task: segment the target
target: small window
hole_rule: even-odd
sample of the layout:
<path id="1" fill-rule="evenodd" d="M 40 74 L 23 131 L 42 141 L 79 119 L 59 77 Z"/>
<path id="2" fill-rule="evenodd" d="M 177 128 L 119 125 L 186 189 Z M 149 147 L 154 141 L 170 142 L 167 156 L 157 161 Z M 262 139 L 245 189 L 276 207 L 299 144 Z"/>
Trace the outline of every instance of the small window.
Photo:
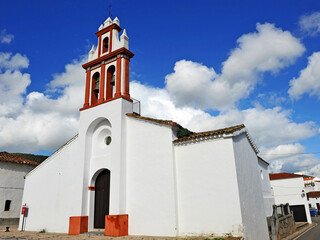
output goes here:
<path id="1" fill-rule="evenodd" d="M 10 210 L 11 200 L 6 200 L 5 204 L 5 208 L 4 211 L 9 211 Z"/>
<path id="2" fill-rule="evenodd" d="M 104 53 L 109 51 L 109 38 L 107 37 L 103 39 L 103 48 L 102 52 Z"/>
<path id="3" fill-rule="evenodd" d="M 112 140 L 110 136 L 109 136 L 105 138 L 105 141 L 106 145 L 110 145 L 110 144 Z"/>

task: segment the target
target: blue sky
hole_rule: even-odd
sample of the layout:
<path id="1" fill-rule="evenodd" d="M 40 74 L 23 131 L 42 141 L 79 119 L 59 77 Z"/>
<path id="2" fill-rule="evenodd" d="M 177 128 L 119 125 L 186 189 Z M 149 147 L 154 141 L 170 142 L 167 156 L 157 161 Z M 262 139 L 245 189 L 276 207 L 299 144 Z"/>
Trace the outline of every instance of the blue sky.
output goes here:
<path id="1" fill-rule="evenodd" d="M 95 33 L 108 16 L 107 6 L 111 3 L 112 18 L 119 17 L 122 28 L 126 28 L 130 41 L 130 50 L 136 54 L 130 64 L 131 95 L 141 101 L 143 115 L 174 120 L 195 131 L 209 130 L 241 123 L 245 123 L 261 152 L 261 156 L 270 162 L 272 172 L 287 171 L 320 175 L 319 121 L 320 70 L 320 1 L 141 1 L 14 1 L 0 1 L 0 151 L 50 154 L 77 132 L 79 109 L 83 103 L 84 71 L 81 67 L 92 45 L 97 43 Z"/>

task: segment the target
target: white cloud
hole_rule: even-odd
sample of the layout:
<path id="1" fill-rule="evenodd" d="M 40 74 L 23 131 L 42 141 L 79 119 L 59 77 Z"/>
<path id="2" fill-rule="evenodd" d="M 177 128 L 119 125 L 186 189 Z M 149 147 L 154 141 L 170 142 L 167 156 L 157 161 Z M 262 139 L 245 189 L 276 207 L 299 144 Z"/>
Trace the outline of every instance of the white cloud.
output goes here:
<path id="1" fill-rule="evenodd" d="M 8 30 L 4 29 L 0 32 L 0 42 L 3 43 L 9 43 L 7 44 L 11 43 L 14 38 L 14 35 L 7 33 L 7 31 Z"/>
<path id="2" fill-rule="evenodd" d="M 5 72 L 0 75 L 0 113 L 0 149 L 12 152 L 34 152 L 42 150 L 47 150 L 52 151 L 58 148 L 71 137 L 77 133 L 78 127 L 79 109 L 83 103 L 85 74 L 81 66 L 84 60 L 74 61 L 66 66 L 65 72 L 53 76 L 53 80 L 49 84 L 46 93 L 32 92 L 25 97 L 24 96 L 27 87 L 30 83 L 30 75 L 25 73 L 23 74 L 18 70 L 13 70 L 27 65 L 25 60 L 16 62 L 10 54 L 1 66 L 8 68 Z M 21 56 L 19 53 L 14 56 Z"/>
<path id="3" fill-rule="evenodd" d="M 29 64 L 29 61 L 27 57 L 25 56 L 23 56 L 19 53 L 12 55 L 12 53 L 8 53 L 0 52 L 0 70 L 3 69 L 17 70 L 20 69 L 28 68 Z"/>
<path id="4" fill-rule="evenodd" d="M 294 143 L 296 144 L 291 144 L 281 145 L 267 149 L 268 148 L 261 148 L 261 157 L 266 160 L 269 161 L 270 165 L 269 167 L 271 172 L 289 172 L 293 173 L 296 172 L 300 172 L 304 174 L 311 175 L 320 176 L 320 159 L 316 158 L 313 154 L 305 154 L 305 147 L 298 143 Z"/>
<path id="5" fill-rule="evenodd" d="M 23 95 L 26 91 L 27 86 L 31 83 L 30 75 L 26 73 L 22 73 L 18 70 L 10 71 L 12 70 L 7 70 L 2 73 L 0 71 L 0 116 L 12 116 L 16 115 L 21 108 L 24 100 Z"/>
<path id="6" fill-rule="evenodd" d="M 183 60 L 177 62 L 174 68 L 174 72 L 166 76 L 166 87 L 175 102 L 179 106 L 184 106 L 199 107 L 203 109 L 215 109 L 224 110 L 230 108 L 239 100 L 248 96 L 252 91 L 264 72 L 268 71 L 274 73 L 287 66 L 293 63 L 297 57 L 303 53 L 305 49 L 298 39 L 292 36 L 290 32 L 281 30 L 280 28 L 276 28 L 273 24 L 265 23 L 267 24 L 257 24 L 257 32 L 246 34 L 242 36 L 237 40 L 238 46 L 231 53 L 228 59 L 224 62 L 221 74 L 216 74 L 213 68 L 209 68 L 201 64 Z"/>
<path id="7" fill-rule="evenodd" d="M 0 53 L 0 116 L 12 116 L 16 114 L 20 109 L 24 100 L 22 95 L 25 94 L 27 86 L 31 83 L 30 74 L 20 72 L 20 69 L 27 68 L 29 64 L 28 58 L 19 54 L 12 55 L 11 53 Z"/>
<path id="8" fill-rule="evenodd" d="M 308 63 L 307 67 L 300 72 L 300 76 L 297 78 L 293 78 L 290 82 L 290 87 L 288 91 L 289 94 L 292 99 L 300 99 L 303 94 L 307 93 L 311 96 L 316 95 L 319 99 L 320 97 L 320 52 L 314 52 L 308 59 Z"/>
<path id="9" fill-rule="evenodd" d="M 292 144 L 278 145 L 278 146 L 267 149 L 268 148 L 263 147 L 259 150 L 261 150 L 260 156 L 264 159 L 268 161 L 276 159 L 288 158 L 286 157 L 299 154 L 305 152 L 305 147 L 298 143 L 294 143 L 296 144 Z"/>
<path id="10" fill-rule="evenodd" d="M 307 15 L 305 15 L 300 18 L 299 25 L 301 30 L 311 36 L 313 36 L 317 35 L 320 31 L 320 12 L 314 12 L 314 13 Z"/>

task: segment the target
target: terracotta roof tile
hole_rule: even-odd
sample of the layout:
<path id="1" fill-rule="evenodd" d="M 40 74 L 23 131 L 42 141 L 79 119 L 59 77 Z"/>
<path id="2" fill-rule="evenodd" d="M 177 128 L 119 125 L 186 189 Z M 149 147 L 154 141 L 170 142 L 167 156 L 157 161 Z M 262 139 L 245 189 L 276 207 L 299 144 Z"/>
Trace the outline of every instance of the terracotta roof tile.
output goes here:
<path id="1" fill-rule="evenodd" d="M 179 124 L 170 120 L 163 120 L 157 119 L 146 117 L 144 117 L 134 113 L 127 113 L 126 115 L 130 117 L 131 117 L 144 120 L 149 121 L 156 123 L 161 124 L 172 126 L 180 126 Z"/>
<path id="2" fill-rule="evenodd" d="M 303 175 L 294 174 L 290 173 L 275 173 L 273 174 L 269 174 L 270 180 L 274 180 L 283 179 L 292 178 L 303 177 Z"/>
<path id="3" fill-rule="evenodd" d="M 173 141 L 176 142 L 180 142 L 189 140 L 194 139 L 210 136 L 214 136 L 224 134 L 230 134 L 240 130 L 246 127 L 245 126 L 244 124 L 240 124 L 242 125 L 238 125 L 226 128 L 218 129 L 219 130 L 208 131 L 204 132 L 194 133 L 190 136 L 189 137 L 179 138 Z"/>
<path id="4" fill-rule="evenodd" d="M 202 132 L 197 133 L 191 132 L 191 135 L 188 137 L 179 138 L 173 141 L 175 143 L 189 140 L 194 139 L 210 136 L 212 136 L 224 134 L 230 134 L 245 128 L 245 124 L 240 124 L 242 125 L 238 125 L 226 128 L 219 129 L 217 130 Z M 172 126 L 177 126 L 181 128 L 183 127 L 177 123 L 170 120 L 163 120 L 146 117 L 140 116 L 139 114 L 133 113 L 127 113 L 126 115 L 130 117 L 131 117 L 144 120 L 149 121 L 156 123 L 161 124 Z"/>
<path id="5" fill-rule="evenodd" d="M 32 165 L 37 166 L 39 165 L 39 163 L 19 157 L 6 152 L 0 152 L 0 161 L 5 162 L 10 162 L 20 164 Z"/>
<path id="6" fill-rule="evenodd" d="M 305 181 L 312 180 L 316 177 L 304 177 L 304 179 Z"/>

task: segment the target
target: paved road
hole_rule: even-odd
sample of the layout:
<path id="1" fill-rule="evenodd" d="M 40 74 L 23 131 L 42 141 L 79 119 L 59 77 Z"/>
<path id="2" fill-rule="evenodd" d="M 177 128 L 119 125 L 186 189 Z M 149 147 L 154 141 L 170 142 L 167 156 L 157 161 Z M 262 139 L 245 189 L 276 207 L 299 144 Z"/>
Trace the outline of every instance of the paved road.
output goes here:
<path id="1" fill-rule="evenodd" d="M 300 237 L 296 239 L 299 240 L 319 240 L 320 238 L 320 216 L 316 217 L 314 217 L 312 218 L 312 222 L 315 222 L 319 224 L 313 228 L 305 233 Z"/>

